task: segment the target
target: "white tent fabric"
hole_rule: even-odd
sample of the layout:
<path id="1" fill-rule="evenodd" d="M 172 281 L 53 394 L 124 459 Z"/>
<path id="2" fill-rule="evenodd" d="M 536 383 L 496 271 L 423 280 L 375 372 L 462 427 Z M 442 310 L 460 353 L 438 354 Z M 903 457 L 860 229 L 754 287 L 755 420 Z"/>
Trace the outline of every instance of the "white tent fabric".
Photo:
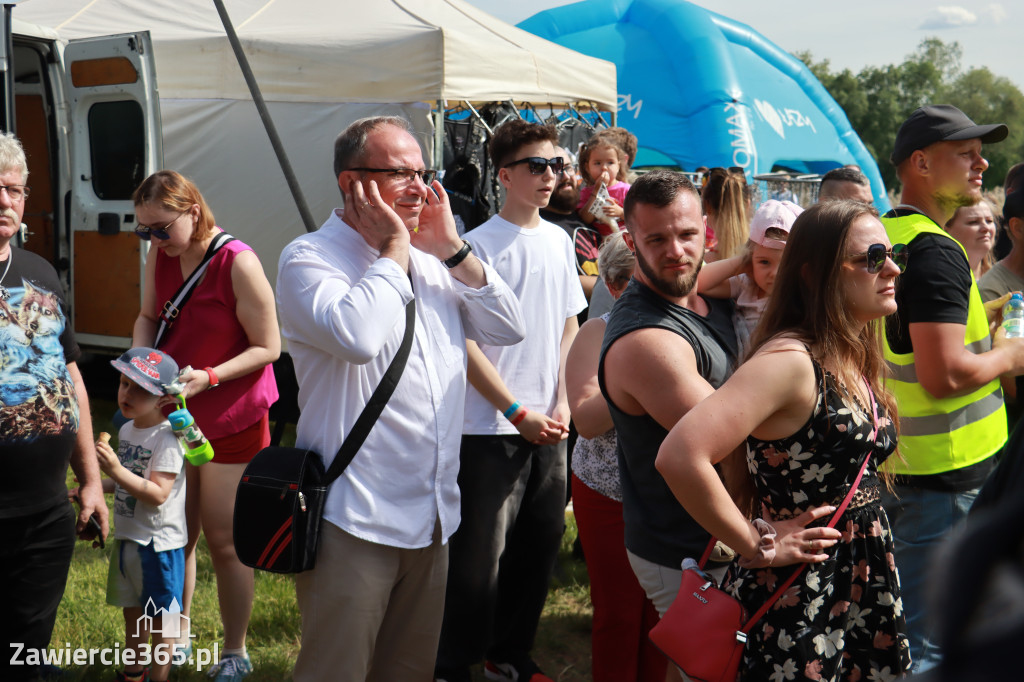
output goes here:
<path id="1" fill-rule="evenodd" d="M 381 103 L 450 100 L 491 101 L 511 99 L 539 104 L 590 101 L 609 111 L 616 107 L 615 65 L 606 61 L 588 57 L 506 24 L 460 0 L 225 0 L 225 6 L 267 101 Z M 147 30 L 151 31 L 162 99 L 250 99 L 212 0 L 29 0 L 16 6 L 15 18 L 56 29 L 64 39 Z"/>
<path id="2" fill-rule="evenodd" d="M 434 146 L 431 110 L 439 100 L 480 102 L 512 99 L 537 105 L 590 102 L 606 110 L 616 106 L 615 66 L 557 45 L 502 22 L 459 0 L 225 0 L 225 5 L 270 111 L 315 221 L 322 222 L 342 201 L 332 169 L 334 139 L 349 123 L 368 115 L 400 115 L 411 121 L 430 165 Z M 55 29 L 63 40 L 148 30 L 153 40 L 162 119 L 164 166 L 189 176 L 202 191 L 221 227 L 254 247 L 272 284 L 281 248 L 305 230 L 243 78 L 212 0 L 26 0 L 15 7 L 14 19 Z"/>

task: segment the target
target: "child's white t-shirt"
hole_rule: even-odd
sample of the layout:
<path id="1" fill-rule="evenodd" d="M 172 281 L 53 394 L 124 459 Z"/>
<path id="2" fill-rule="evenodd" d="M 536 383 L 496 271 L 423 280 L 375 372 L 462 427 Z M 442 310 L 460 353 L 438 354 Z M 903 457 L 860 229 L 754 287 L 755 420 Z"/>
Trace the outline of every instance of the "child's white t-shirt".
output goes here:
<path id="1" fill-rule="evenodd" d="M 542 220 L 537 228 L 523 228 L 496 215 L 464 236 L 472 245 L 475 254 L 494 268 L 520 300 L 527 338 L 512 346 L 491 346 L 479 344 L 484 354 L 495 366 L 504 383 L 523 407 L 549 414 L 556 404 L 560 356 L 560 344 L 567 318 L 575 316 L 588 305 L 577 274 L 574 246 L 563 228 Z M 518 434 L 517 429 L 471 385 L 467 385 L 463 434 L 481 435 Z"/>
<path id="2" fill-rule="evenodd" d="M 767 296 L 759 297 L 761 291 L 753 278 L 744 273 L 729 278 L 730 288 L 730 297 L 734 300 L 735 306 L 733 318 L 733 324 L 737 337 L 740 352 L 741 356 L 749 346 L 751 336 L 764 311 L 768 300 Z"/>
<path id="3" fill-rule="evenodd" d="M 114 538 L 128 540 L 144 545 L 153 542 L 155 551 L 165 551 L 184 547 L 188 541 L 185 519 L 185 495 L 186 489 L 183 455 L 179 441 L 166 421 L 155 426 L 143 429 L 136 428 L 132 420 L 119 429 L 118 457 L 122 465 L 133 473 L 148 479 L 152 472 L 174 473 L 176 477 L 170 493 L 164 503 L 157 507 L 138 500 L 119 485 L 115 486 L 114 513 Z"/>

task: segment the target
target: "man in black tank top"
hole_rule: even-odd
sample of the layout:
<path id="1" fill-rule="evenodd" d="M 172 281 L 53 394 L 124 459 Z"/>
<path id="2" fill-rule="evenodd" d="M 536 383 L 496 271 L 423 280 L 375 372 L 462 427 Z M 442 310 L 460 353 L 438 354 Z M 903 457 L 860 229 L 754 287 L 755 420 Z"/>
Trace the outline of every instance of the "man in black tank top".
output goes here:
<path id="1" fill-rule="evenodd" d="M 694 286 L 704 257 L 705 230 L 700 199 L 692 183 L 681 173 L 658 171 L 644 174 L 632 186 L 625 200 L 626 243 L 636 255 L 637 269 L 631 282 L 612 310 L 605 334 L 599 369 L 600 388 L 608 402 L 618 438 L 619 463 L 623 492 L 626 549 L 639 581 L 662 615 L 672 602 L 680 584 L 682 559 L 701 555 L 710 537 L 685 511 L 655 468 L 657 452 L 668 431 L 686 412 L 724 382 L 732 371 L 737 345 L 731 321 L 731 301 L 699 297 Z"/>

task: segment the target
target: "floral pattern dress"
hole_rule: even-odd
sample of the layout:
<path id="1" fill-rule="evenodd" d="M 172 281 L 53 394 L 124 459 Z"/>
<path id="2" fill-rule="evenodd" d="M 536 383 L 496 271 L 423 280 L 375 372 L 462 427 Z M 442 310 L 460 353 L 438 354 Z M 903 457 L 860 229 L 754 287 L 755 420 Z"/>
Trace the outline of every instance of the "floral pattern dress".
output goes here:
<path id="1" fill-rule="evenodd" d="M 828 504 L 839 506 L 851 487 L 870 448 L 872 455 L 857 493 L 835 527 L 843 533 L 841 540 L 826 551 L 831 557 L 823 563 L 810 564 L 750 632 L 740 677 L 741 681 L 780 682 L 791 680 L 859 681 L 883 682 L 900 678 L 911 664 L 889 522 L 881 505 L 877 468 L 896 448 L 896 429 L 879 405 L 879 429 L 873 444 L 871 411 L 840 391 L 837 379 L 814 362 L 819 387 L 816 409 L 804 427 L 788 438 L 770 442 L 747 438 L 747 461 L 768 519 L 787 519 L 810 508 Z M 724 581 L 725 589 L 742 602 L 749 613 L 754 613 L 801 564 L 776 568 L 744 569 L 733 563 Z M 811 525 L 826 526 L 831 517 L 825 517 Z"/>

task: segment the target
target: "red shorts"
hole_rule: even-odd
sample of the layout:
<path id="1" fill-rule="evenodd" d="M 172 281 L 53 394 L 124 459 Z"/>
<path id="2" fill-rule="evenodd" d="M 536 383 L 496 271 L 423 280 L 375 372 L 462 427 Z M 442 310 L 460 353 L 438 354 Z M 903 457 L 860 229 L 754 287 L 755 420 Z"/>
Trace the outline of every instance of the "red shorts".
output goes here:
<path id="1" fill-rule="evenodd" d="M 210 440 L 214 453 L 213 462 L 227 464 L 248 463 L 258 451 L 270 445 L 269 417 L 268 413 L 264 413 L 260 420 L 251 426 L 233 435 Z"/>

